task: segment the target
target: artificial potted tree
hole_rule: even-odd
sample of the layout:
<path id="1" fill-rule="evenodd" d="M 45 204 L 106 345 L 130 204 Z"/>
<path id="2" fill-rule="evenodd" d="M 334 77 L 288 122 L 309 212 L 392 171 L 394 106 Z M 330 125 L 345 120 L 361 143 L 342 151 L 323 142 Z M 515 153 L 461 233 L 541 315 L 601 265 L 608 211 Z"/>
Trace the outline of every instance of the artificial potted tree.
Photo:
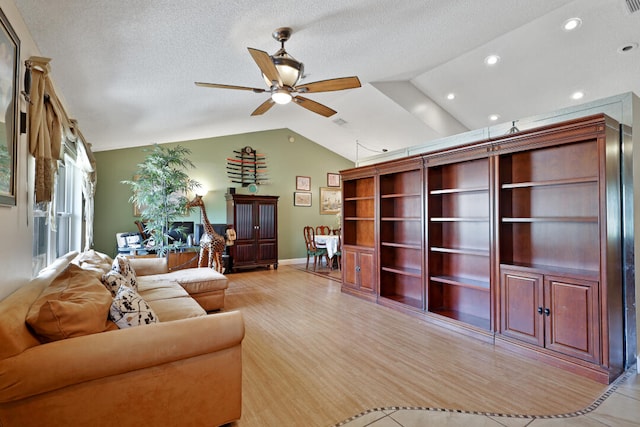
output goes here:
<path id="1" fill-rule="evenodd" d="M 189 177 L 187 170 L 195 167 L 188 157 L 192 152 L 188 149 L 179 145 L 174 147 L 165 147 L 155 144 L 152 149 L 146 149 L 149 153 L 143 162 L 137 165 L 137 170 L 134 180 L 121 181 L 131 186 L 132 194 L 130 201 L 136 205 L 140 211 L 141 219 L 145 226 L 145 231 L 149 237 L 145 243 L 147 248 L 155 250 L 158 256 L 164 256 L 170 248 L 179 242 L 173 242 L 169 234 L 170 227 L 176 219 L 188 213 L 187 204 L 188 200 L 187 195 L 201 185 Z"/>

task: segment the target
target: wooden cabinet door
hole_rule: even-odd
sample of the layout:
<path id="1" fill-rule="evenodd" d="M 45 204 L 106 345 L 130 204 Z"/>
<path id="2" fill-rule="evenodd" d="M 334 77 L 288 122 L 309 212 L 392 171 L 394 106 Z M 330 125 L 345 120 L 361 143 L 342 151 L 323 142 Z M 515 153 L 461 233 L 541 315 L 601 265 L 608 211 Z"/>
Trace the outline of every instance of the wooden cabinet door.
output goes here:
<path id="1" fill-rule="evenodd" d="M 268 202 L 257 202 L 255 225 L 256 246 L 255 255 L 255 262 L 259 263 L 270 262 L 277 262 L 277 207 L 276 203 Z"/>
<path id="2" fill-rule="evenodd" d="M 256 257 L 255 243 L 256 225 L 255 220 L 254 203 L 251 201 L 237 201 L 234 208 L 235 210 L 234 218 L 235 222 L 234 226 L 237 237 L 232 251 L 234 259 L 234 265 L 241 266 L 247 264 L 254 264 Z"/>
<path id="3" fill-rule="evenodd" d="M 358 288 L 357 281 L 358 254 L 356 251 L 350 249 L 344 248 L 342 257 L 343 259 L 343 284 L 348 287 L 353 288 Z"/>
<path id="4" fill-rule="evenodd" d="M 544 338 L 543 275 L 511 271 L 503 269 L 501 274 L 500 293 L 501 306 L 500 317 L 501 334 L 509 337 L 540 346 L 544 346 Z"/>
<path id="5" fill-rule="evenodd" d="M 374 255 L 372 251 L 362 251 L 355 249 L 344 248 L 342 257 L 343 261 L 343 284 L 349 288 L 361 290 L 369 293 L 373 293 L 375 289 L 375 278 Z"/>
<path id="6" fill-rule="evenodd" d="M 359 255 L 359 276 L 360 281 L 359 285 L 361 289 L 371 292 L 373 292 L 375 288 L 375 280 L 374 261 L 374 257 L 372 252 L 361 252 Z"/>
<path id="7" fill-rule="evenodd" d="M 545 276 L 545 306 L 549 311 L 545 318 L 545 329 L 546 333 L 545 346 L 550 349 L 591 362 L 596 363 L 600 361 L 600 343 L 598 307 L 598 283 L 558 277 Z"/>

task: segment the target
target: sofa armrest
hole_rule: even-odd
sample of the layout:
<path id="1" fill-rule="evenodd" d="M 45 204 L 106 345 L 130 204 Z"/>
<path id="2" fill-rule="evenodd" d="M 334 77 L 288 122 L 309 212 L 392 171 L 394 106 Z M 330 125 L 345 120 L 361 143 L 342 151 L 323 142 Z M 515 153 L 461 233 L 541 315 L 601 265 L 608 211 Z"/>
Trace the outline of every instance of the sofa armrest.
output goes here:
<path id="1" fill-rule="evenodd" d="M 167 257 L 161 257 L 154 256 L 148 257 L 129 258 L 130 264 L 133 268 L 136 274 L 137 275 L 142 276 L 160 274 L 167 273 L 169 272 L 167 260 Z"/>
<path id="2" fill-rule="evenodd" d="M 76 384 L 211 353 L 240 345 L 244 337 L 244 323 L 240 311 L 222 313 L 83 336 L 35 346 L 17 355 L 0 361 L 0 403 L 9 402 Z"/>

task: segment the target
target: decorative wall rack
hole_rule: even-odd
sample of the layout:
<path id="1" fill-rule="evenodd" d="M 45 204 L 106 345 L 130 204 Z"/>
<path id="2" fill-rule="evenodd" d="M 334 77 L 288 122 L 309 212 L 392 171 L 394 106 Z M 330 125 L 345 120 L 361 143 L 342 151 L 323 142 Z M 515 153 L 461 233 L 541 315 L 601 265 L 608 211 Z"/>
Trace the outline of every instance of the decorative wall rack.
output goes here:
<path id="1" fill-rule="evenodd" d="M 249 146 L 246 146 L 241 149 L 233 151 L 233 156 L 227 158 L 227 175 L 232 183 L 240 184 L 244 187 L 254 184 L 258 185 L 267 183 L 267 170 L 266 155 L 257 153 L 256 150 Z"/>

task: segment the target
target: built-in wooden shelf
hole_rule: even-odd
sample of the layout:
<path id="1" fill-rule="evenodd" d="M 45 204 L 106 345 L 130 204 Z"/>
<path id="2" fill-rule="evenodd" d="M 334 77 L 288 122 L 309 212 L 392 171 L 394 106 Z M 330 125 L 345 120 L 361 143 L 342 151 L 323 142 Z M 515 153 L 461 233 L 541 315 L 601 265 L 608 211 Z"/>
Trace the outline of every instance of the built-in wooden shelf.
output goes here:
<path id="1" fill-rule="evenodd" d="M 450 276 L 431 276 L 430 279 L 431 281 L 455 286 L 459 286 L 467 288 L 474 289 L 482 291 L 489 291 L 490 286 L 488 281 L 483 281 L 475 279 L 466 278 Z"/>
<path id="2" fill-rule="evenodd" d="M 488 217 L 433 217 L 429 219 L 432 222 L 486 222 L 490 221 Z"/>
<path id="3" fill-rule="evenodd" d="M 372 200 L 375 198 L 372 196 L 362 196 L 358 197 L 347 197 L 343 200 L 348 202 L 359 201 Z"/>
<path id="4" fill-rule="evenodd" d="M 474 187 L 470 188 L 459 188 L 437 189 L 432 190 L 428 193 L 431 195 L 437 195 L 450 194 L 463 193 L 484 192 L 488 192 L 488 187 Z"/>
<path id="5" fill-rule="evenodd" d="M 380 243 L 382 247 L 400 248 L 417 250 L 421 250 L 421 245 L 418 243 L 408 243 L 392 242 L 388 242 L 384 241 Z"/>
<path id="6" fill-rule="evenodd" d="M 422 273 L 420 269 L 412 268 L 400 267 L 386 266 L 382 266 L 381 270 L 392 273 L 420 278 L 422 277 Z"/>
<path id="7" fill-rule="evenodd" d="M 422 307 L 422 302 L 420 299 L 408 297 L 404 295 L 392 294 L 387 295 L 381 295 L 381 297 L 407 306 L 419 309 L 423 308 Z"/>
<path id="8" fill-rule="evenodd" d="M 343 290 L 469 335 L 487 338 L 492 342 L 602 382 L 611 382 L 624 370 L 625 311 L 623 294 L 625 258 L 622 254 L 621 230 L 622 207 L 620 125 L 602 113 L 452 147 L 426 152 L 343 171 L 343 241 L 347 256 L 343 253 Z"/>
<path id="9" fill-rule="evenodd" d="M 382 200 L 383 199 L 404 198 L 415 197 L 419 197 L 422 195 L 419 193 L 395 193 L 391 194 L 383 194 L 380 196 Z"/>
<path id="10" fill-rule="evenodd" d="M 557 217 L 520 217 L 516 218 L 510 217 L 503 217 L 501 222 L 508 223 L 532 223 L 537 222 L 541 223 L 546 222 L 546 223 L 561 222 L 569 222 L 598 223 L 598 217 L 583 217 L 577 216 L 565 217 L 559 216 Z"/>
<path id="11" fill-rule="evenodd" d="M 433 309 L 429 312 L 451 319 L 467 324 L 475 326 L 482 329 L 489 330 L 491 324 L 489 319 L 458 311 L 454 310 L 446 309 Z"/>
<path id="12" fill-rule="evenodd" d="M 540 187 L 549 186 L 568 185 L 588 183 L 598 183 L 598 177 L 580 177 L 578 178 L 573 178 L 553 180 L 543 181 L 518 182 L 516 183 L 506 183 L 502 184 L 501 188 L 506 189 L 521 188 Z"/>
<path id="13" fill-rule="evenodd" d="M 489 257 L 490 254 L 488 250 L 467 249 L 457 248 L 436 247 L 432 247 L 429 249 L 433 252 L 436 252 L 453 254 L 468 255 L 485 257 Z"/>
<path id="14" fill-rule="evenodd" d="M 381 221 L 409 221 L 407 222 L 416 221 L 421 221 L 421 217 L 381 217 Z"/>
<path id="15" fill-rule="evenodd" d="M 517 262 L 509 262 L 509 260 L 501 260 L 504 261 L 500 264 L 500 268 L 507 268 L 513 270 L 518 270 L 534 272 L 543 272 L 549 274 L 554 274 L 560 276 L 565 276 L 595 281 L 599 281 L 599 271 L 595 270 L 568 268 L 544 264 L 537 264 Z"/>

